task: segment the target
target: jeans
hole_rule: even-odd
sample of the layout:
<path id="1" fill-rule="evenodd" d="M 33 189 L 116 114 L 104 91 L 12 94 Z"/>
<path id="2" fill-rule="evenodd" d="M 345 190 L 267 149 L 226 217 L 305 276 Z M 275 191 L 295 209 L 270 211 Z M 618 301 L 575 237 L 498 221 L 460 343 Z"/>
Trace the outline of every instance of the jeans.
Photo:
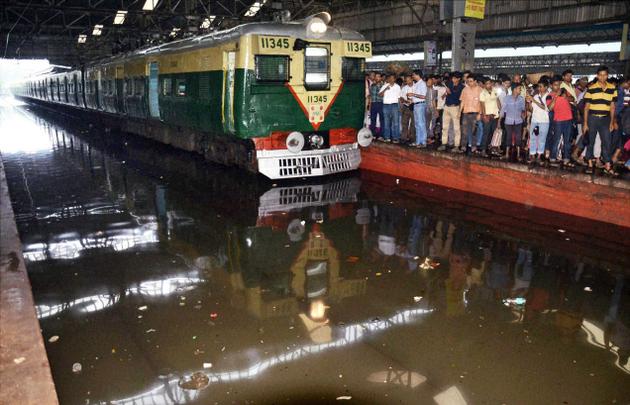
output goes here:
<path id="1" fill-rule="evenodd" d="M 379 119 L 381 131 L 384 125 L 383 120 L 383 102 L 372 102 L 370 108 L 370 129 L 372 133 L 376 135 L 376 128 L 377 116 Z"/>
<path id="2" fill-rule="evenodd" d="M 399 107 L 398 102 L 394 104 L 384 104 L 383 107 L 384 124 L 383 129 L 383 137 L 386 139 L 392 139 L 398 141 L 400 137 L 400 131 L 399 124 L 400 120 L 399 115 Z"/>
<path id="3" fill-rule="evenodd" d="M 414 115 L 416 138 L 416 144 L 421 145 L 426 145 L 427 140 L 426 119 L 426 103 L 415 103 L 414 106 Z"/>
<path id="4" fill-rule="evenodd" d="M 464 144 L 462 144 L 462 148 L 466 148 L 468 146 L 473 146 L 473 138 L 476 132 L 476 127 L 477 117 L 478 113 L 474 112 L 472 113 L 464 113 L 462 121 L 463 131 L 465 141 L 466 140 Z"/>
<path id="5" fill-rule="evenodd" d="M 604 163 L 611 163 L 611 136 L 609 128 L 610 122 L 610 117 L 606 116 L 602 117 L 591 115 L 588 117 L 589 137 L 589 144 L 587 149 L 586 158 L 588 160 L 594 159 L 594 148 L 596 137 L 599 134 L 601 141 L 601 157 Z"/>
<path id="6" fill-rule="evenodd" d="M 476 132 L 476 145 L 472 145 L 477 147 L 481 146 L 481 144 L 483 137 L 484 127 L 484 123 L 482 120 L 478 120 L 480 121 L 477 121 Z"/>
<path id="7" fill-rule="evenodd" d="M 461 133 L 460 128 L 460 106 L 445 106 L 443 116 L 442 139 L 442 145 L 448 145 L 448 140 L 449 130 L 452 122 L 454 129 L 454 146 L 459 148 L 460 144 Z"/>
<path id="8" fill-rule="evenodd" d="M 564 161 L 569 161 L 571 154 L 571 142 L 572 120 L 566 120 L 562 121 L 553 121 L 553 133 L 550 146 L 550 159 L 554 160 L 557 159 L 560 140 L 562 139 L 563 141 L 562 157 Z"/>
<path id="9" fill-rule="evenodd" d="M 530 127 L 530 155 L 540 154 L 544 154 L 546 140 L 550 125 L 549 122 L 537 122 L 532 120 Z M 539 128 L 538 135 L 534 134 L 534 130 L 535 126 Z"/>
<path id="10" fill-rule="evenodd" d="M 487 122 L 483 122 L 483 129 L 481 142 L 479 144 L 480 149 L 483 151 L 487 151 L 491 142 L 492 138 L 497 126 L 497 119 L 493 117 Z"/>

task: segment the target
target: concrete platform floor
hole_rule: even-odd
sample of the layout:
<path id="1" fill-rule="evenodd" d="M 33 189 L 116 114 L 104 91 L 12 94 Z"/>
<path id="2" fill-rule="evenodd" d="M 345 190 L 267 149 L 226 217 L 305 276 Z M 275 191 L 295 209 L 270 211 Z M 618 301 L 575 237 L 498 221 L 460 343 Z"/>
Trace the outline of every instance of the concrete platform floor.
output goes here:
<path id="1" fill-rule="evenodd" d="M 8 192 L 3 162 L 0 156 L 0 405 L 53 405 L 58 404 L 56 393 L 35 309 L 29 280 L 22 256 L 22 249 L 14 218 L 14 214 Z"/>

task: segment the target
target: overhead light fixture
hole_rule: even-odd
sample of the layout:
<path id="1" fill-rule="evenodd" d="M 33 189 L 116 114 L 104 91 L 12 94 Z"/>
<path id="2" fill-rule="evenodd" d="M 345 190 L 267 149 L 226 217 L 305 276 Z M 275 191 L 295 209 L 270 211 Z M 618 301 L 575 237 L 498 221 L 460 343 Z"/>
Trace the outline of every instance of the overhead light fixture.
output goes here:
<path id="1" fill-rule="evenodd" d="M 262 7 L 267 1 L 268 0 L 258 0 L 253 3 L 244 15 L 246 17 L 254 17 L 259 11 Z"/>
<path id="2" fill-rule="evenodd" d="M 142 8 L 142 10 L 149 11 L 154 10 L 154 9 L 157 5 L 159 1 L 160 0 L 146 0 Z"/>
<path id="3" fill-rule="evenodd" d="M 181 29 L 176 27 L 174 27 L 170 33 L 169 35 L 174 38 Z"/>
<path id="4" fill-rule="evenodd" d="M 113 23 L 115 25 L 122 25 L 124 22 L 126 18 L 128 11 L 122 10 L 118 10 L 115 16 Z"/>
<path id="5" fill-rule="evenodd" d="M 86 43 L 87 37 L 87 35 L 85 34 L 80 34 L 78 37 L 78 38 L 77 42 L 80 43 Z"/>
<path id="6" fill-rule="evenodd" d="M 216 18 L 216 16 L 212 15 L 204 19 L 200 26 L 200 28 L 204 29 L 208 29 L 212 23 Z"/>
<path id="7" fill-rule="evenodd" d="M 92 34 L 94 36 L 100 36 L 102 33 L 103 25 L 99 24 L 96 24 L 93 29 Z"/>

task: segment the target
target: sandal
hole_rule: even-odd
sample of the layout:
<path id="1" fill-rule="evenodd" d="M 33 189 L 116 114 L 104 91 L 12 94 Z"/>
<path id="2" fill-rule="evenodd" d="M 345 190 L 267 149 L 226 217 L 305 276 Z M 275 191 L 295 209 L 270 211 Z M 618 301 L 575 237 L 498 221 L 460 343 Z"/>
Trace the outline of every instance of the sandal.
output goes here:
<path id="1" fill-rule="evenodd" d="M 615 177 L 619 176 L 619 174 L 613 170 L 611 169 L 604 169 L 603 172 L 606 175 L 613 177 Z"/>
<path id="2" fill-rule="evenodd" d="M 566 162 L 565 164 L 564 162 L 564 167 L 569 168 L 574 168 L 577 166 L 572 162 Z"/>
<path id="3" fill-rule="evenodd" d="M 585 171 L 586 174 L 593 174 L 594 172 L 594 168 L 592 166 L 588 166 Z"/>

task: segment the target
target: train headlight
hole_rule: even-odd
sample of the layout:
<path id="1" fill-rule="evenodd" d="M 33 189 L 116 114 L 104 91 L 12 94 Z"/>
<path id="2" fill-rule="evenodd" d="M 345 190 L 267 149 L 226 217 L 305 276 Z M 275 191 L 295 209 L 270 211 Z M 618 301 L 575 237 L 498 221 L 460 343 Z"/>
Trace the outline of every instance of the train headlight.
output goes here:
<path id="1" fill-rule="evenodd" d="M 308 32 L 313 34 L 316 35 L 321 35 L 327 32 L 327 26 L 325 22 L 321 19 L 317 17 L 313 17 L 309 22 L 307 26 L 307 28 Z"/>
<path id="2" fill-rule="evenodd" d="M 365 127 L 358 131 L 357 137 L 357 141 L 358 143 L 361 147 L 367 147 L 372 143 L 373 139 L 373 135 L 370 129 Z"/>
<path id="3" fill-rule="evenodd" d="M 320 149 L 324 144 L 324 138 L 320 135 L 316 134 L 312 134 L 309 138 L 309 143 L 312 149 Z"/>
<path id="4" fill-rule="evenodd" d="M 328 27 L 328 23 L 332 20 L 330 14 L 326 12 L 322 12 L 309 17 L 305 19 L 307 35 L 317 37 L 323 36 L 326 32 Z"/>
<path id="5" fill-rule="evenodd" d="M 298 153 L 304 148 L 305 140 L 303 134 L 299 132 L 295 131 L 289 134 L 286 140 L 286 145 L 288 150 L 292 153 Z"/>

